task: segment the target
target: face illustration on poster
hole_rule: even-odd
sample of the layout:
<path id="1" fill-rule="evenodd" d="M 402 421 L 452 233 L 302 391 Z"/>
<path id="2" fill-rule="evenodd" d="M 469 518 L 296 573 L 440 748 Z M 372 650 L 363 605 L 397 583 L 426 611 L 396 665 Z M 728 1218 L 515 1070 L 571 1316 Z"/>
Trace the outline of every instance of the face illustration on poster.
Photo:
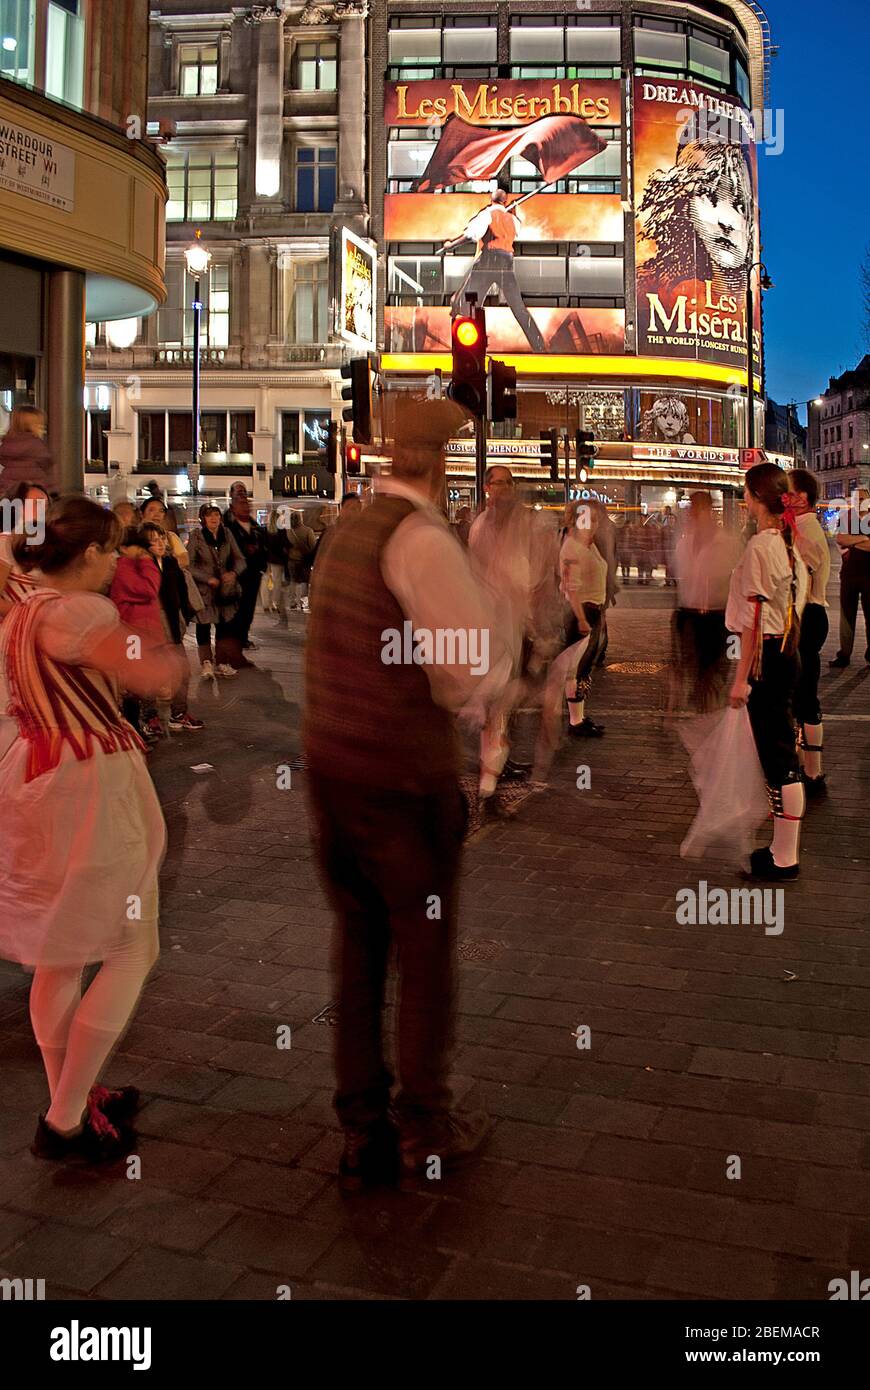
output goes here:
<path id="1" fill-rule="evenodd" d="M 688 411 L 685 402 L 676 395 L 657 397 L 650 408 L 644 411 L 641 420 L 639 436 L 642 441 L 670 443 L 697 443 L 695 436 L 690 432 Z"/>

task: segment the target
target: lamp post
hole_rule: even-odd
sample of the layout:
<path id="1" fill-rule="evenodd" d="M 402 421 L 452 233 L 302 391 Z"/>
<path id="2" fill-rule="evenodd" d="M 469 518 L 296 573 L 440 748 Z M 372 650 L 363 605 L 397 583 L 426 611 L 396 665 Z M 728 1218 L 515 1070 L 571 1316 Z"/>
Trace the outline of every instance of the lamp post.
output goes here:
<path id="1" fill-rule="evenodd" d="M 201 278 L 207 271 L 212 255 L 201 241 L 201 232 L 197 230 L 195 242 L 184 252 L 188 273 L 194 278 L 194 292 L 192 306 L 194 316 L 193 325 L 192 455 L 188 471 L 192 491 L 195 495 L 199 487 L 201 439 L 200 370 L 200 344 L 202 305 L 201 296 Z"/>
<path id="2" fill-rule="evenodd" d="M 747 419 L 746 442 L 748 448 L 755 448 L 755 420 L 754 411 L 755 397 L 754 374 L 754 341 L 753 337 L 754 325 L 754 305 L 752 285 L 752 277 L 755 270 L 760 269 L 762 273 L 760 280 L 760 292 L 774 287 L 774 283 L 771 279 L 763 262 L 757 261 L 750 268 L 747 276 L 746 295 L 747 374 Z"/>

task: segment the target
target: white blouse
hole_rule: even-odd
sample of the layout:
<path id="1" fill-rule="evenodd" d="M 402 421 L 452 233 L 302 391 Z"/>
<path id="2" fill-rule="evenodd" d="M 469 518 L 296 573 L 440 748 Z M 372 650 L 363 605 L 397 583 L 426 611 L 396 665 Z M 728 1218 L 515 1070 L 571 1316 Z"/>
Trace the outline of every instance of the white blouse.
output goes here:
<path id="1" fill-rule="evenodd" d="M 729 631 L 740 632 L 754 625 L 754 606 L 750 600 L 760 596 L 764 601 L 761 606 L 762 631 L 764 635 L 782 635 L 785 631 L 792 580 L 792 572 L 786 545 L 780 530 L 770 528 L 760 532 L 750 539 L 740 560 L 732 573 L 726 611 L 726 625 Z M 806 567 L 795 547 L 794 551 L 795 603 L 797 614 L 801 614 L 807 598 L 808 576 Z"/>

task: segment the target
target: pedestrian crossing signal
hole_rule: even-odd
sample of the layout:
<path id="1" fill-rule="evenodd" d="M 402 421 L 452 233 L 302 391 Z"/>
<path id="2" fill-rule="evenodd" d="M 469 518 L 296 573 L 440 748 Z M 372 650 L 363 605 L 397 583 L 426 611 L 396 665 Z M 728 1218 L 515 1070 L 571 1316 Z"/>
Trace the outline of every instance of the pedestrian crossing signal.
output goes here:
<path id="1" fill-rule="evenodd" d="M 490 402 L 489 417 L 494 422 L 517 419 L 517 397 L 516 393 L 517 377 L 516 368 L 493 358 L 490 363 Z"/>

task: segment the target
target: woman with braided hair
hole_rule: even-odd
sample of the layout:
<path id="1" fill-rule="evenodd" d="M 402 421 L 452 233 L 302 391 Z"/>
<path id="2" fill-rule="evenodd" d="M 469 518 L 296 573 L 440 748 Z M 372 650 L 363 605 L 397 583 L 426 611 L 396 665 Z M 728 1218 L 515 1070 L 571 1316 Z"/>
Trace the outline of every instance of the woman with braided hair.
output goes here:
<path id="1" fill-rule="evenodd" d="M 767 784 L 774 824 L 772 845 L 754 851 L 750 859 L 752 876 L 772 881 L 792 879 L 799 874 L 799 843 L 805 800 L 792 706 L 800 669 L 799 644 L 800 622 L 808 587 L 806 567 L 795 546 L 796 518 L 789 502 L 788 475 L 774 464 L 764 462 L 748 470 L 745 480 L 745 503 L 757 527 L 732 575 L 726 612 L 727 629 L 741 634 L 741 655 L 730 693 L 731 707 L 747 704 L 752 731 Z"/>

